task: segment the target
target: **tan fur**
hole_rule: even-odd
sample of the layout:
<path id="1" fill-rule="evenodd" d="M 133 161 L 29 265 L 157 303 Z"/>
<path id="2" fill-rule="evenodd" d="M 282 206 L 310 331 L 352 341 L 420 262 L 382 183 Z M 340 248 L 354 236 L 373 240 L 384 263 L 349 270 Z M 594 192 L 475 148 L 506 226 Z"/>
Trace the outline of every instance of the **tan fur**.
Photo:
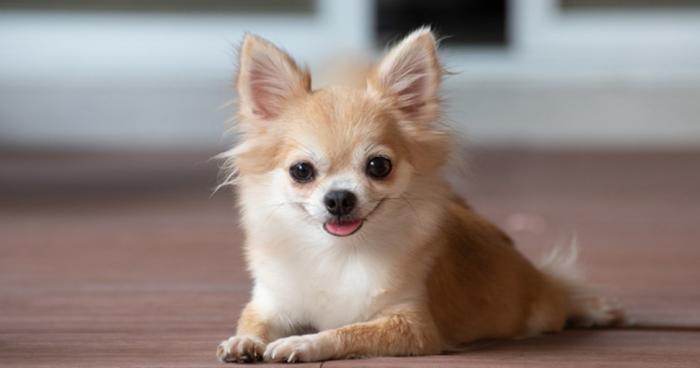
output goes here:
<path id="1" fill-rule="evenodd" d="M 449 135 L 439 124 L 439 84 L 442 76 L 433 35 L 425 29 L 413 33 L 393 49 L 370 73 L 366 89 L 335 87 L 311 91 L 308 74 L 281 50 L 256 37 L 248 36 L 242 46 L 238 88 L 241 98 L 239 116 L 242 141 L 229 157 L 239 172 L 244 224 L 247 236 L 245 250 L 254 279 L 263 278 L 266 285 L 243 310 L 236 335 L 221 343 L 216 355 L 223 361 L 248 361 L 262 358 L 268 361 L 313 361 L 362 356 L 435 354 L 479 339 L 514 338 L 561 330 L 570 318 L 603 326 L 621 318 L 620 309 L 585 291 L 579 282 L 554 272 L 543 273 L 517 252 L 510 238 L 455 195 L 438 171 L 446 164 L 451 142 Z M 310 238 L 339 243 L 327 253 L 303 242 L 304 248 L 287 249 L 289 238 L 273 244 L 251 229 L 259 223 L 250 212 L 271 210 L 257 208 L 258 190 L 270 184 L 272 171 L 285 176 L 291 162 L 301 157 L 321 165 L 313 182 L 296 183 L 287 178 L 281 186 L 299 198 L 307 198 L 337 175 L 355 173 L 376 204 L 368 216 L 365 228 L 348 240 L 338 240 L 309 233 Z M 372 280 L 360 280 L 379 289 L 356 294 L 368 300 L 364 319 L 322 330 L 313 324 L 323 316 L 306 316 L 288 321 L 286 305 L 276 304 L 268 290 L 295 290 L 309 292 L 306 285 L 294 285 L 290 278 L 304 278 L 296 273 L 268 275 L 290 263 L 303 263 L 320 254 L 326 256 L 315 262 L 338 262 L 332 255 L 352 251 L 340 260 L 339 270 L 360 252 L 367 262 L 368 274 L 386 278 L 374 285 Z M 371 148 L 381 146 L 397 168 L 381 181 L 364 178 L 362 163 L 357 166 L 357 147 Z M 389 239 L 379 227 L 386 223 L 386 232 L 414 233 L 388 251 L 375 239 Z M 262 68 L 280 78 L 257 85 L 249 69 Z M 392 218 L 415 211 L 412 224 L 391 224 Z M 383 194 L 401 185 L 407 188 L 398 198 Z M 343 290 L 318 290 L 319 299 L 327 295 Z M 327 274 L 320 277 L 345 281 L 337 275 Z M 309 214 L 300 227 L 314 221 Z M 260 106 L 261 101 L 274 101 L 270 106 Z M 257 60 L 265 65 L 250 65 Z M 315 161 L 319 151 L 324 157 Z M 305 267 L 324 266 L 312 263 Z M 281 231 L 274 227 L 264 231 Z M 349 269 L 367 271 L 362 267 Z"/>
<path id="2" fill-rule="evenodd" d="M 452 345 L 465 343 L 485 338 L 522 337 L 530 334 L 528 323 L 536 311 L 547 311 L 540 318 L 544 327 L 539 332 L 556 331 L 562 329 L 566 320 L 567 309 L 565 292 L 553 285 L 522 256 L 514 248 L 511 241 L 503 232 L 468 208 L 454 202 L 449 205 L 450 219 L 436 241 L 444 246 L 436 264 L 441 265 L 432 270 L 429 280 L 430 305 L 432 313 L 446 342 Z"/>
<path id="3" fill-rule="evenodd" d="M 236 334 L 241 335 L 255 336 L 260 337 L 262 341 L 266 342 L 266 343 L 276 336 L 272 336 L 268 328 L 256 310 L 254 305 L 248 304 L 243 310 L 239 318 Z"/>

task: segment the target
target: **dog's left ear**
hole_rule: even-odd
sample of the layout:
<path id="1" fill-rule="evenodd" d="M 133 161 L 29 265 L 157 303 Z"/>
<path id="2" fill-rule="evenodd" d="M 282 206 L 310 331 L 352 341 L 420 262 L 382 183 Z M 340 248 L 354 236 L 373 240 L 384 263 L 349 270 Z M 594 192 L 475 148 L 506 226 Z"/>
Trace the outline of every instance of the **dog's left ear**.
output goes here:
<path id="1" fill-rule="evenodd" d="M 274 121 L 290 103 L 293 99 L 309 93 L 311 86 L 311 79 L 308 70 L 302 68 L 285 52 L 263 38 L 248 33 L 244 39 L 239 52 L 240 57 L 236 85 L 240 99 L 239 112 L 245 117 L 260 121 Z"/>
<path id="2" fill-rule="evenodd" d="M 438 61 L 436 39 L 429 28 L 425 27 L 412 32 L 386 54 L 368 79 L 368 89 L 370 93 L 377 94 L 394 109 L 401 114 L 403 119 L 418 123 L 431 122 L 437 119 L 439 111 L 439 89 L 442 76 L 442 68 Z"/>

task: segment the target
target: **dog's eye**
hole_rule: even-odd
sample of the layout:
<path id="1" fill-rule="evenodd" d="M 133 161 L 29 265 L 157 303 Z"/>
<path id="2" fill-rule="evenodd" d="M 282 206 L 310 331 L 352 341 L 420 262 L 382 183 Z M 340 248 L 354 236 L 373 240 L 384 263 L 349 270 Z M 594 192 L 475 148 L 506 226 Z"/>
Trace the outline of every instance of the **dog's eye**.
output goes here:
<path id="1" fill-rule="evenodd" d="M 289 171 L 292 178 L 296 181 L 302 183 L 311 181 L 314 177 L 314 168 L 310 163 L 306 162 L 297 162 L 290 167 Z"/>
<path id="2" fill-rule="evenodd" d="M 366 170 L 367 175 L 373 178 L 377 179 L 381 179 L 386 177 L 391 172 L 392 166 L 391 161 L 385 157 L 378 156 L 369 159 L 367 163 Z"/>

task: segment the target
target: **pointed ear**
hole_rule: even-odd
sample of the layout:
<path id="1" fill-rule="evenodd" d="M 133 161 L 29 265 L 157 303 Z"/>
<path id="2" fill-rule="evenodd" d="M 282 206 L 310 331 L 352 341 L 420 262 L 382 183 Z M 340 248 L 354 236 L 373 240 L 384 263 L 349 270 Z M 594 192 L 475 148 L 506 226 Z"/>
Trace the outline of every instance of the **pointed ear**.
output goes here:
<path id="1" fill-rule="evenodd" d="M 437 55 L 437 47 L 435 37 L 429 28 L 425 27 L 412 32 L 386 54 L 368 79 L 368 88 L 371 93 L 377 94 L 387 101 L 408 120 L 420 122 L 433 120 L 437 118 L 439 103 L 438 95 L 442 74 L 442 68 L 439 63 Z"/>
<path id="2" fill-rule="evenodd" d="M 255 35 L 247 34 L 244 39 L 239 52 L 239 65 L 236 82 L 236 86 L 239 96 L 239 113 L 246 117 L 264 120 L 274 120 L 283 110 L 290 100 L 308 93 L 311 87 L 311 80 L 308 71 L 300 68 L 289 55 L 268 41 Z"/>

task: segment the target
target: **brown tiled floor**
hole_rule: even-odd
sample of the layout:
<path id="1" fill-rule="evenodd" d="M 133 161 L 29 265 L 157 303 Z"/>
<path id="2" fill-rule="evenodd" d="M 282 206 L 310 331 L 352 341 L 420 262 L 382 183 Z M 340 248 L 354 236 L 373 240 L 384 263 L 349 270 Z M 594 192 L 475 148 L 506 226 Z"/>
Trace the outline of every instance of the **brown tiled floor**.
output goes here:
<path id="1" fill-rule="evenodd" d="M 215 174 L 205 155 L 120 156 L 46 155 L 14 155 L 0 157 L 0 366 L 63 367 L 88 366 L 121 367 L 128 366 L 217 367 L 213 352 L 218 341 L 232 333 L 238 312 L 248 296 L 249 284 L 239 251 L 240 237 L 231 198 L 226 192 L 209 197 Z M 507 230 L 525 253 L 533 258 L 555 244 L 569 242 L 575 232 L 590 279 L 611 295 L 618 296 L 637 325 L 609 330 L 576 330 L 527 340 L 480 343 L 463 353 L 433 357 L 391 358 L 328 362 L 324 366 L 557 366 L 700 366 L 700 167 L 700 153 L 579 153 L 487 151 L 473 153 L 471 179 L 459 187 L 476 207 Z"/>

